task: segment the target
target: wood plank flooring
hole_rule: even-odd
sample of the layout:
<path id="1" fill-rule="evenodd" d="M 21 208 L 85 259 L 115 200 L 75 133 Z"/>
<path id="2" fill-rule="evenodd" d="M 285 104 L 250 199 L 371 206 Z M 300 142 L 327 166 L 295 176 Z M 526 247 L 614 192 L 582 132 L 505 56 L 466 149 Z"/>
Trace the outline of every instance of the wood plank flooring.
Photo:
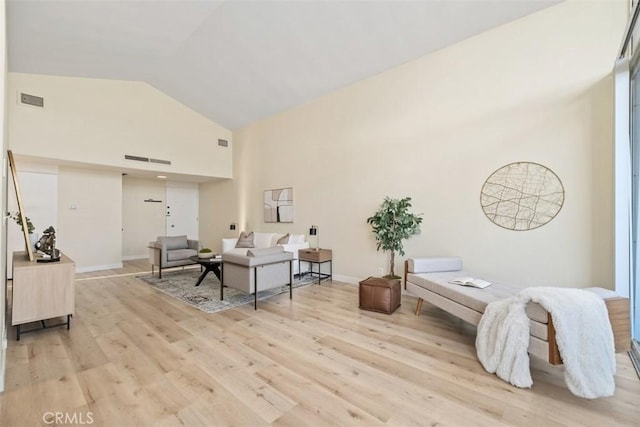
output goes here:
<path id="1" fill-rule="evenodd" d="M 564 384 L 562 368 L 532 360 L 533 388 L 517 389 L 482 370 L 474 351 L 475 328 L 425 303 L 421 317 L 413 315 L 416 299 L 403 295 L 401 308 L 391 316 L 359 310 L 357 286 L 336 282 L 325 282 L 294 290 L 292 302 L 286 294 L 259 303 L 257 312 L 249 305 L 215 314 L 205 314 L 136 280 L 134 275 L 151 269 L 145 261 L 131 261 L 123 269 L 79 274 L 76 283 L 76 310 L 70 331 L 60 328 L 24 335 L 18 343 L 12 327 L 9 343 L 5 390 L 0 396 L 0 426 L 46 426 L 58 412 L 64 415 L 66 424 L 91 424 L 101 426 L 264 426 L 426 426 L 640 426 L 640 381 L 627 354 L 617 354 L 616 396 L 592 401 L 572 396 Z"/>

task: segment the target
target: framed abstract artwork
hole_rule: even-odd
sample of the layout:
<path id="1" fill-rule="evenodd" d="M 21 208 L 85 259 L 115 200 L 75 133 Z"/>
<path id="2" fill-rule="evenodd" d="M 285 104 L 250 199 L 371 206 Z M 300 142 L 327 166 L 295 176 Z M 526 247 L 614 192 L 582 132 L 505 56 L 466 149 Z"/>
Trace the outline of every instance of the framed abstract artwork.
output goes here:
<path id="1" fill-rule="evenodd" d="M 564 203 L 565 193 L 563 185 L 559 177 L 550 169 L 540 164 L 532 162 L 514 162 L 501 167 L 489 176 L 481 189 L 480 204 L 487 218 L 497 225 L 508 230 L 521 231 L 531 230 L 543 226 L 552 220 L 560 211 Z"/>
<path id="2" fill-rule="evenodd" d="M 267 223 L 293 223 L 293 201 L 293 187 L 269 190 L 264 191 L 264 221 Z"/>

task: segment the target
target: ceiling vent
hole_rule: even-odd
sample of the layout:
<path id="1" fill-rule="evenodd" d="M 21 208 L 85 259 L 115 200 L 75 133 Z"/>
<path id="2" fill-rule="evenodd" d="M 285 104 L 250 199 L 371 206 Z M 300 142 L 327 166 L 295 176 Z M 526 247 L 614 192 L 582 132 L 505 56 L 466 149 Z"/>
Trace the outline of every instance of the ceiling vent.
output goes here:
<path id="1" fill-rule="evenodd" d="M 167 160 L 155 159 L 146 157 L 131 155 L 124 155 L 125 160 L 130 160 L 143 162 L 150 163 L 154 163 L 167 165 L 171 165 L 171 161 Z"/>
<path id="2" fill-rule="evenodd" d="M 171 165 L 171 161 L 167 160 L 155 159 L 151 158 L 150 157 L 149 162 L 154 163 L 169 165 Z"/>
<path id="3" fill-rule="evenodd" d="M 44 98 L 24 93 L 20 93 L 20 102 L 23 104 L 29 105 L 42 108 L 44 107 Z"/>
<path id="4" fill-rule="evenodd" d="M 149 158 L 145 157 L 130 155 L 126 155 L 123 157 L 127 160 L 131 160 L 143 162 L 149 162 Z"/>
<path id="5" fill-rule="evenodd" d="M 228 141 L 223 139 L 218 139 L 218 145 L 222 147 L 228 147 Z"/>

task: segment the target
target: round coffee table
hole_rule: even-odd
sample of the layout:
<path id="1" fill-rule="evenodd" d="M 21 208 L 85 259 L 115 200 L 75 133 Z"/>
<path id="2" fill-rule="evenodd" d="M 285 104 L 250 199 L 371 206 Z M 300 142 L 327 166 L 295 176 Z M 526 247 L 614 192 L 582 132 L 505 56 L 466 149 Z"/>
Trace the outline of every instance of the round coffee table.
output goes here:
<path id="1" fill-rule="evenodd" d="M 221 280 L 220 266 L 222 261 L 221 258 L 216 258 L 215 256 L 211 258 L 201 258 L 197 256 L 191 256 L 189 259 L 194 262 L 199 264 L 204 267 L 204 270 L 200 276 L 195 286 L 199 286 L 205 277 L 209 272 L 213 272 L 220 282 Z"/>

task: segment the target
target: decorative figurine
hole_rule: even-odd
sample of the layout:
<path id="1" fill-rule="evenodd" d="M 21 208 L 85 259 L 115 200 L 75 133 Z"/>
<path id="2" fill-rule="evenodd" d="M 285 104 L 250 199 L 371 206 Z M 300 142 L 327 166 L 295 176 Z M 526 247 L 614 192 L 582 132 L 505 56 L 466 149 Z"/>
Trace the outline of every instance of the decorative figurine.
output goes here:
<path id="1" fill-rule="evenodd" d="M 52 260 L 56 260 L 60 258 L 60 253 L 55 247 L 55 229 L 51 226 L 44 230 L 43 235 L 38 241 L 35 245 L 36 249 L 40 251 L 49 256 Z"/>

